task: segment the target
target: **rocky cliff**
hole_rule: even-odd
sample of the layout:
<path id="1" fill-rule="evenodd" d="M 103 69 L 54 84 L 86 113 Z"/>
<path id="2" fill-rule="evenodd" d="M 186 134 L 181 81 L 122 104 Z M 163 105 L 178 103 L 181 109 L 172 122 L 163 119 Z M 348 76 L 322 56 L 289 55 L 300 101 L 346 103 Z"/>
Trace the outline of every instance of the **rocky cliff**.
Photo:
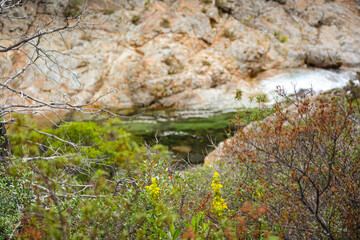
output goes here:
<path id="1" fill-rule="evenodd" d="M 41 45 L 56 61 L 55 63 L 43 58 L 14 82 L 18 88 L 43 99 L 68 98 L 74 101 L 88 102 L 112 88 L 115 92 L 97 102 L 97 106 L 115 108 L 128 108 L 148 106 L 155 107 L 208 108 L 218 104 L 231 103 L 235 89 L 240 86 L 250 85 L 248 79 L 256 77 L 258 73 L 272 69 L 317 67 L 324 68 L 337 68 L 360 69 L 360 5 L 357 1 L 343 0 L 328 1 L 320 0 L 278 0 L 274 1 L 256 0 L 211 0 L 117 1 L 93 1 L 89 2 L 88 10 L 84 19 L 87 27 L 49 36 Z M 20 52 L 0 55 L 2 76 L 19 69 L 26 63 Z M 3 23 L 1 29 L 3 35 L 20 27 L 12 22 Z"/>

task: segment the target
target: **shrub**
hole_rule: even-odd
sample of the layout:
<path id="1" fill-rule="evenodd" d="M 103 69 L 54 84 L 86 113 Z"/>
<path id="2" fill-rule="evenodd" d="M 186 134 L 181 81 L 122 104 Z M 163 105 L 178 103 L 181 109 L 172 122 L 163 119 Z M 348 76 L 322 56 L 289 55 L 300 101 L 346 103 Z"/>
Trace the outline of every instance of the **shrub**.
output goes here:
<path id="1" fill-rule="evenodd" d="M 213 169 L 206 167 L 187 171 L 183 173 L 173 171 L 169 163 L 172 160 L 163 146 L 157 145 L 151 148 L 147 148 L 140 146 L 127 148 L 127 143 L 131 143 L 129 136 L 112 125 L 103 125 L 88 122 L 84 123 L 68 123 L 61 125 L 57 129 L 43 130 L 45 136 L 37 132 L 17 137 L 14 131 L 19 135 L 24 134 L 18 127 L 11 133 L 12 147 L 24 145 L 13 152 L 12 160 L 4 174 L 13 179 L 23 179 L 27 183 L 26 188 L 30 193 L 30 202 L 23 207 L 16 202 L 16 209 L 23 209 L 24 214 L 20 214 L 12 223 L 22 222 L 15 230 L 13 224 L 8 225 L 7 233 L 14 232 L 14 236 L 21 239 L 30 239 L 49 238 L 58 239 L 94 237 L 100 239 L 132 238 L 163 239 L 173 239 L 195 237 L 204 239 L 210 236 L 217 239 L 260 234 L 260 239 L 265 239 L 270 234 L 263 219 L 257 219 L 255 225 L 251 217 L 264 215 L 263 207 L 255 204 L 252 211 L 244 213 L 240 212 L 245 203 L 233 190 L 233 182 L 229 180 L 226 167 L 220 167 L 217 175 Z M 132 167 L 118 165 L 116 159 L 117 142 L 122 139 L 124 141 L 118 151 L 127 156 L 132 163 Z M 25 144 L 36 140 L 40 145 L 32 158 L 27 155 L 31 146 Z M 236 176 L 245 174 L 240 170 Z M 132 156 L 137 161 L 131 161 Z M 242 223 L 245 218 L 248 223 Z M 69 144 L 70 140 L 75 146 Z"/>
<path id="2" fill-rule="evenodd" d="M 0 239 L 11 239 L 14 234 L 14 230 L 21 227 L 21 221 L 23 216 L 23 212 L 30 203 L 32 199 L 32 192 L 29 185 L 30 182 L 25 179 L 29 176 L 25 172 L 24 176 L 17 178 L 11 177 L 4 175 L 4 170 L 1 165 L 0 170 Z"/>
<path id="3" fill-rule="evenodd" d="M 347 238 L 351 239 L 360 234 L 359 230 L 360 198 L 359 192 L 360 182 L 360 138 L 359 129 L 355 122 L 350 119 L 354 113 L 351 104 L 339 106 L 339 99 L 334 98 L 327 102 L 312 101 L 305 99 L 293 101 L 293 113 L 289 112 L 278 104 L 274 106 L 274 116 L 239 131 L 235 136 L 230 147 L 232 153 L 230 166 L 235 169 L 243 169 L 253 175 L 247 177 L 250 181 L 244 186 L 257 183 L 257 188 L 262 189 L 256 199 L 255 203 L 264 205 L 270 208 L 270 213 L 267 217 L 268 225 L 272 231 L 277 229 L 288 237 L 327 238 L 334 239 Z M 282 90 L 278 91 L 283 97 L 287 97 Z M 248 195 L 247 199 L 254 201 Z"/>
<path id="4" fill-rule="evenodd" d="M 45 134 L 26 132 L 18 128 L 12 129 L 12 156 L 8 165 L 1 173 L 5 180 L 0 183 L 0 193 L 4 195 L 7 202 L 0 202 L 7 213 L 3 226 L 6 238 L 12 235 L 21 239 L 83 239 L 91 237 L 97 239 L 213 239 L 279 239 L 273 235 L 289 239 L 306 238 L 355 239 L 359 233 L 360 137 L 353 101 L 357 99 L 355 95 L 323 101 L 310 99 L 289 99 L 280 88 L 279 93 L 294 105 L 285 109 L 282 104 L 277 104 L 263 116 L 265 95 L 252 98 L 258 105 L 255 121 L 245 128 L 241 128 L 225 145 L 227 156 L 213 168 L 204 166 L 180 172 L 174 171 L 169 164 L 172 160 L 164 146 L 156 145 L 151 148 L 137 145 L 131 140 L 131 135 L 116 127 L 118 123 L 112 122 L 103 125 L 90 122 L 63 124 L 56 129 L 42 130 Z M 237 90 L 237 99 L 241 100 L 243 91 Z M 18 124 L 24 125 L 26 120 L 20 118 Z M 239 122 L 246 116 L 238 115 Z M 340 104 L 344 99 L 349 100 L 344 104 Z M 37 149 L 32 146 L 38 142 Z"/>

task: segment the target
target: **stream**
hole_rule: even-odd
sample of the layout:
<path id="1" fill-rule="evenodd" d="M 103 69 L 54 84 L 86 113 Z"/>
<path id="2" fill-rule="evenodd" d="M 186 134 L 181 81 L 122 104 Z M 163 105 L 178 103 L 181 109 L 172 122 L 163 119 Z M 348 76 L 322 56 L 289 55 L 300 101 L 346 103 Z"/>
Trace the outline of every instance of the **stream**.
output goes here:
<path id="1" fill-rule="evenodd" d="M 216 147 L 218 143 L 226 139 L 228 132 L 234 130 L 234 126 L 230 124 L 229 119 L 234 119 L 234 115 L 237 107 L 247 107 L 252 106 L 247 97 L 255 96 L 259 94 L 267 94 L 269 100 L 267 104 L 271 104 L 275 101 L 276 95 L 275 90 L 276 86 L 280 86 L 286 90 L 289 95 L 294 92 L 294 86 L 297 90 L 312 88 L 314 92 L 322 91 L 345 86 L 349 80 L 355 78 L 355 73 L 348 71 L 334 71 L 318 69 L 287 69 L 280 72 L 277 70 L 260 75 L 258 79 L 252 80 L 251 85 L 247 85 L 243 88 L 244 96 L 242 101 L 238 102 L 234 100 L 224 102 L 229 104 L 226 107 L 216 108 L 216 101 L 213 109 L 188 109 L 184 110 L 172 109 L 153 110 L 147 109 L 133 109 L 131 115 L 134 117 L 122 119 L 123 123 L 122 127 L 132 133 L 139 142 L 144 142 L 150 145 L 157 143 L 167 146 L 173 153 L 173 158 L 180 159 L 185 163 L 198 164 L 203 163 L 204 157 Z M 71 120 L 78 121 L 77 117 L 72 116 Z M 235 92 L 231 98 L 232 100 L 235 96 Z M 228 94 L 225 98 L 229 99 Z"/>

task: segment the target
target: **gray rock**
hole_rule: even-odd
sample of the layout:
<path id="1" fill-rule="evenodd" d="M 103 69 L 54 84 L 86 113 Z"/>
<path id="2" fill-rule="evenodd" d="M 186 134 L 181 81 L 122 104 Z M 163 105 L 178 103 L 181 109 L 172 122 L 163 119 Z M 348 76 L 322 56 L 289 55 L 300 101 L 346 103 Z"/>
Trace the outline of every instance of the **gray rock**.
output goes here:
<path id="1" fill-rule="evenodd" d="M 317 48 L 313 48 L 306 52 L 305 63 L 309 66 L 323 68 L 339 68 L 342 64 L 341 58 L 338 52 L 334 49 L 331 49 L 319 47 Z"/>

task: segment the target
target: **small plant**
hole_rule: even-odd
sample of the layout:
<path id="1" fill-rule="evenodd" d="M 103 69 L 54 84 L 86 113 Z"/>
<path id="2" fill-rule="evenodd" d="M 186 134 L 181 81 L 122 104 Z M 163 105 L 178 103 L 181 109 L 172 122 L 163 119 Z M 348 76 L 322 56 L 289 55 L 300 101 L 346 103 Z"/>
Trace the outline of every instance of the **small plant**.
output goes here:
<path id="1" fill-rule="evenodd" d="M 114 13 L 116 11 L 112 9 L 104 9 L 103 12 L 104 15 L 110 15 Z"/>
<path id="2" fill-rule="evenodd" d="M 206 219 L 206 215 L 201 211 L 192 217 L 190 224 L 186 223 L 184 224 L 187 229 L 187 230 L 182 236 L 183 239 L 206 239 L 206 236 L 209 236 L 210 227 L 210 223 Z"/>
<path id="3" fill-rule="evenodd" d="M 287 36 L 283 35 L 282 34 L 279 40 L 281 40 L 279 41 L 283 43 L 288 41 L 288 40 Z"/>
<path id="4" fill-rule="evenodd" d="M 167 18 L 163 18 L 160 23 L 160 26 L 164 28 L 170 28 L 171 27 L 170 22 Z"/>
<path id="5" fill-rule="evenodd" d="M 211 66 L 212 65 L 211 62 L 210 62 L 207 60 L 202 60 L 201 62 L 203 66 Z"/>
<path id="6" fill-rule="evenodd" d="M 81 13 L 82 7 L 84 4 L 84 0 L 70 0 L 68 8 L 66 9 L 64 13 L 65 17 L 70 18 L 74 18 L 78 17 Z"/>
<path id="7" fill-rule="evenodd" d="M 265 103 L 267 99 L 267 95 L 265 94 L 261 94 L 256 96 L 256 101 L 259 105 L 260 107 L 260 104 Z"/>
<path id="8" fill-rule="evenodd" d="M 169 67 L 168 70 L 168 75 L 173 75 L 181 72 L 184 68 L 184 67 L 180 61 L 176 58 L 173 56 L 172 56 L 164 59 L 163 63 L 167 65 Z"/>
<path id="9" fill-rule="evenodd" d="M 131 20 L 132 23 L 136 25 L 138 23 L 140 19 L 141 18 L 137 15 L 134 15 Z"/>
<path id="10" fill-rule="evenodd" d="M 288 41 L 288 37 L 285 35 L 281 34 L 281 31 L 277 30 L 279 31 L 275 31 L 273 34 L 280 42 L 284 43 Z"/>
<path id="11" fill-rule="evenodd" d="M 276 32 L 275 30 L 273 34 L 276 38 L 280 37 L 281 32 L 278 30 Z"/>
<path id="12" fill-rule="evenodd" d="M 243 107 L 236 109 L 238 110 L 235 118 L 237 119 L 239 125 L 241 126 L 246 125 L 251 122 L 254 121 L 258 121 L 263 119 L 268 116 L 272 115 L 274 113 L 274 109 L 271 107 L 266 106 L 262 105 L 267 101 L 267 95 L 265 94 L 259 94 L 261 95 L 253 96 L 249 96 L 249 103 L 253 103 L 255 99 L 258 106 L 256 107 Z M 243 96 L 243 92 L 241 89 L 237 89 L 236 92 L 235 99 L 239 101 L 242 101 Z"/>
<path id="13" fill-rule="evenodd" d="M 224 28 L 223 35 L 224 37 L 230 39 L 232 41 L 236 39 L 236 37 L 234 33 L 234 32 L 227 28 L 225 30 Z"/>
<path id="14" fill-rule="evenodd" d="M 145 1 L 144 3 L 145 9 L 150 9 L 148 8 L 153 6 L 153 3 L 149 1 Z"/>
<path id="15" fill-rule="evenodd" d="M 242 100 L 243 92 L 241 89 L 237 89 L 236 92 L 236 94 L 235 99 L 239 101 Z"/>

